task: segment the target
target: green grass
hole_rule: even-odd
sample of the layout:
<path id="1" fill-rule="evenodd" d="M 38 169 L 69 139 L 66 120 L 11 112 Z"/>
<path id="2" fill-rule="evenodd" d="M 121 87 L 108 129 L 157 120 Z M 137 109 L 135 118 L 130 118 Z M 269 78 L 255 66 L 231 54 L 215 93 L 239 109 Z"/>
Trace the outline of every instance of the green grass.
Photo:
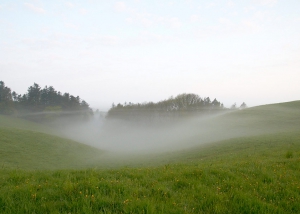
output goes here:
<path id="1" fill-rule="evenodd" d="M 250 108 L 238 111 L 224 116 L 225 122 L 230 123 L 234 123 L 236 128 L 242 129 L 243 128 L 247 128 L 253 130 L 259 130 L 262 132 L 272 132 L 272 133 L 285 130 L 289 131 L 292 130 L 299 130 L 300 124 L 300 101 L 289 102 L 276 104 L 272 104 Z M 234 121 L 239 121 L 236 123 L 232 122 Z"/>
<path id="2" fill-rule="evenodd" d="M 26 130 L 22 130 L 13 128 L 0 128 L 0 163 L 1 163 L 0 167 L 4 168 L 25 169 L 64 169 L 85 167 L 103 154 L 103 152 L 94 148 L 78 143 L 74 141 L 43 133 Z"/>
<path id="3" fill-rule="evenodd" d="M 0 128 L 14 128 L 18 129 L 29 130 L 39 132 L 43 132 L 48 133 L 52 131 L 51 128 L 51 127 L 37 123 L 15 117 L 10 116 L 0 115 Z"/>
<path id="4" fill-rule="evenodd" d="M 187 139 L 184 143 L 195 146 L 181 151 L 153 155 L 134 156 L 130 158 L 116 157 L 107 157 L 102 152 L 75 142 L 43 133 L 34 131 L 35 124 L 31 124 L 31 130 L 20 127 L 11 122 L 10 128 L 5 127 L 3 120 L 0 124 L 0 156 L 2 167 L 0 171 L 0 213 L 273 213 L 300 213 L 300 101 L 256 107 L 230 113 L 205 122 L 206 128 L 217 122 L 216 132 L 220 132 L 214 136 L 208 132 L 203 136 L 204 131 L 200 130 L 203 126 L 203 121 L 195 121 L 195 130 L 199 130 L 199 134 Z M 205 138 L 210 136 L 216 140 L 221 138 L 221 123 L 228 134 L 223 135 L 224 140 L 211 143 Z"/>
<path id="5" fill-rule="evenodd" d="M 272 104 L 239 110 L 231 112 L 205 120 L 195 120 L 192 127 L 189 127 L 191 133 L 195 133 L 190 135 L 195 137 L 189 139 L 185 144 L 195 145 L 199 145 L 199 143 L 216 142 L 225 139 L 229 139 L 246 136 L 254 136 L 289 131 L 300 131 L 300 101 L 294 101 L 292 102 L 282 103 L 276 104 Z M 179 145 L 181 142 L 178 142 Z"/>
<path id="6" fill-rule="evenodd" d="M 197 152 L 195 148 L 189 157 L 185 153 L 177 162 L 149 167 L 123 168 L 110 170 L 100 169 L 46 171 L 2 170 L 0 178 L 0 205 L 2 213 L 300 213 L 300 133 L 296 132 L 279 134 L 237 139 L 219 142 L 212 147 L 199 147 Z M 287 151 L 293 151 L 293 157 L 286 157 Z"/>

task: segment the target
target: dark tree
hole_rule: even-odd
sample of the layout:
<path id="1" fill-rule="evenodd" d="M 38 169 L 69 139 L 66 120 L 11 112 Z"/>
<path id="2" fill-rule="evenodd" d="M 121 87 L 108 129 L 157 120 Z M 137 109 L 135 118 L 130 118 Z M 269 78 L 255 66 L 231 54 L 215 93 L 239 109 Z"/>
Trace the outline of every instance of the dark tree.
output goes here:
<path id="1" fill-rule="evenodd" d="M 13 113 L 14 109 L 13 108 L 13 100 L 11 90 L 10 88 L 6 87 L 4 82 L 2 81 L 0 81 L 0 113 L 5 114 L 9 114 Z"/>
<path id="2" fill-rule="evenodd" d="M 50 118 L 49 114 L 47 117 L 42 114 L 44 113 L 55 112 L 55 115 L 59 115 L 61 116 L 65 115 L 74 116 L 82 116 L 87 119 L 93 113 L 86 101 L 81 100 L 79 96 L 74 96 L 67 93 L 62 94 L 62 93 L 55 90 L 53 86 L 46 86 L 42 89 L 36 82 L 28 88 L 27 93 L 22 95 L 15 92 L 11 92 L 10 88 L 6 87 L 3 81 L 0 81 L 0 113 L 5 114 L 11 114 L 14 112 L 20 116 L 25 115 L 31 115 L 30 118 L 35 120 L 49 119 Z M 64 111 L 68 111 L 70 113 L 63 114 Z M 32 115 L 36 115 L 34 119 Z M 61 112 L 58 114 L 56 113 Z M 40 114 L 33 114 L 38 113 Z"/>
<path id="3" fill-rule="evenodd" d="M 245 102 L 243 102 L 240 107 L 240 109 L 248 108 L 247 107 L 247 106 Z"/>
<path id="4" fill-rule="evenodd" d="M 168 121 L 184 117 L 189 117 L 195 114 L 209 114 L 220 111 L 224 109 L 223 105 L 216 99 L 212 102 L 211 102 L 209 97 L 202 99 L 199 95 L 193 94 L 187 94 L 183 93 L 185 94 L 180 94 L 174 98 L 172 97 L 166 100 L 160 101 L 156 103 L 152 102 L 140 103 L 135 104 L 131 102 L 126 102 L 123 106 L 122 104 L 112 105 L 111 109 L 107 112 L 107 119 L 115 119 L 127 121 L 138 122 L 147 123 L 151 121 L 161 122 Z"/>
<path id="5" fill-rule="evenodd" d="M 34 83 L 32 87 L 31 85 L 28 89 L 27 94 L 27 99 L 28 105 L 32 111 L 37 111 L 42 110 L 41 103 L 40 104 L 41 98 L 41 90 L 40 86 L 36 83 Z"/>

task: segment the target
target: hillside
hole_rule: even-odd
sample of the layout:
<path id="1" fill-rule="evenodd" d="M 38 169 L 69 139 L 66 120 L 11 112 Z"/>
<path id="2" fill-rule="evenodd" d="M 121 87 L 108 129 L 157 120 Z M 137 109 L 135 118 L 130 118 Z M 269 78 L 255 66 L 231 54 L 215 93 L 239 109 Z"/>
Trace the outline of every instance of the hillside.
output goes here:
<path id="1" fill-rule="evenodd" d="M 300 129 L 300 101 L 267 105 L 239 110 L 221 112 L 218 114 L 208 114 L 204 116 L 184 118 L 173 123 L 159 124 L 158 126 L 136 125 L 131 126 L 125 123 L 119 122 L 113 122 L 109 130 L 101 136 L 101 145 L 105 145 L 107 150 L 113 150 L 129 152 L 148 152 L 161 153 L 181 150 L 208 143 L 241 137 L 252 136 L 288 131 L 296 131 Z"/>
<path id="2" fill-rule="evenodd" d="M 49 133 L 53 130 L 50 129 L 52 128 L 45 125 L 43 125 L 39 123 L 32 122 L 24 119 L 22 119 L 15 117 L 3 115 L 0 115 L 0 128 L 12 128 L 28 130 L 39 132 L 42 132 Z"/>
<path id="3" fill-rule="evenodd" d="M 0 177 L 0 213 L 7 213 L 158 213 L 281 213 L 299 213 L 300 209 L 300 172 L 300 149 L 299 102 L 293 102 L 256 107 L 210 118 L 192 121 L 194 135 L 184 135 L 189 137 L 182 142 L 189 145 L 184 149 L 160 154 L 124 155 L 106 156 L 94 149 L 75 142 L 46 134 L 32 131 L 13 128 L 0 128 L 0 137 L 1 158 L 7 160 L 2 166 Z M 207 137 L 220 138 L 221 134 L 229 138 L 211 143 L 203 140 L 203 133 L 194 133 L 206 123 Z M 34 171 L 14 170 L 19 167 L 21 169 L 66 169 L 64 170 L 42 170 Z M 217 120 L 219 125 L 214 132 L 207 126 L 212 126 Z M 85 169 L 98 166 L 104 169 Z M 221 132 L 221 128 L 225 128 L 227 135 Z M 220 131 L 218 136 L 213 135 L 216 131 Z M 223 127 L 221 121 L 228 126 Z"/>
<path id="4" fill-rule="evenodd" d="M 274 132 L 286 130 L 298 130 L 300 126 L 300 101 L 295 101 L 291 102 L 281 103 L 276 104 L 272 104 L 254 107 L 230 113 L 221 117 L 224 123 L 231 125 L 235 125 L 236 129 L 238 126 L 240 129 L 245 128 L 253 130 L 261 130 L 267 132 Z M 233 123 L 234 120 L 237 123 Z"/>
<path id="5" fill-rule="evenodd" d="M 93 161 L 103 154 L 103 151 L 81 144 L 77 142 L 59 137 L 51 134 L 58 134 L 51 127 L 21 119 L 0 115 L 0 162 L 2 168 L 36 169 L 51 169 L 74 168 L 86 167 Z"/>
<path id="6" fill-rule="evenodd" d="M 45 171 L 15 171 L 1 170 L 0 179 L 1 190 L 0 195 L 0 207 L 2 213 L 26 213 L 30 212 L 43 213 L 223 213 L 300 213 L 300 185 L 299 181 L 300 173 L 300 132 L 240 138 L 220 142 L 210 145 L 200 147 L 174 154 L 169 154 L 148 161 L 145 165 L 134 163 L 132 158 L 130 163 L 138 167 L 125 167 L 112 170 L 104 169 Z M 148 163 L 153 163 L 152 167 Z"/>
<path id="7" fill-rule="evenodd" d="M 36 169 L 46 169 L 79 168 L 86 167 L 93 161 L 104 153 L 94 148 L 78 143 L 74 141 L 42 133 L 32 131 L 7 128 L 0 128 L 0 162 L 2 168 Z"/>
<path id="8" fill-rule="evenodd" d="M 146 154 L 145 151 L 141 154 L 137 153 L 133 154 L 107 153 L 105 154 L 99 150 L 93 148 L 76 142 L 48 134 L 58 134 L 51 127 L 7 116 L 0 116 L 0 128 L 1 160 L 1 164 L 8 168 L 13 167 L 28 169 L 54 169 L 61 168 L 92 167 L 105 167 L 136 166 L 159 165 L 163 164 L 188 160 L 194 156 L 203 157 L 215 155 L 219 156 L 227 150 L 221 146 L 211 142 L 228 142 L 221 145 L 229 145 L 225 148 L 231 148 L 235 151 L 237 147 L 242 145 L 235 144 L 231 146 L 230 142 L 235 142 L 234 138 L 242 139 L 246 137 L 257 136 L 273 136 L 273 134 L 297 133 L 300 129 L 300 101 L 286 103 L 274 104 L 250 108 L 236 111 L 221 115 L 187 121 L 179 126 L 172 130 L 173 136 L 168 132 L 162 130 L 145 135 L 123 135 L 120 132 L 112 138 L 107 138 L 107 143 L 114 144 L 113 140 L 117 137 L 124 144 L 119 146 L 120 149 L 127 147 L 127 152 L 133 144 L 133 140 L 141 140 L 142 143 L 147 143 L 151 146 L 156 143 L 161 143 L 165 147 L 158 154 L 156 150 L 149 150 L 151 154 Z M 151 135 L 160 133 L 159 137 L 151 138 Z M 248 144 L 245 144 L 245 150 Z"/>
<path id="9" fill-rule="evenodd" d="M 240 137 L 251 136 L 255 136 L 265 134 L 269 134 L 288 131 L 300 131 L 300 101 L 294 101 L 292 102 L 266 105 L 239 110 L 234 111 L 216 116 L 209 117 L 206 119 L 197 119 L 193 120 L 189 123 L 190 127 L 187 133 L 189 137 L 187 144 L 190 145 L 198 145 L 203 143 L 212 142 Z"/>

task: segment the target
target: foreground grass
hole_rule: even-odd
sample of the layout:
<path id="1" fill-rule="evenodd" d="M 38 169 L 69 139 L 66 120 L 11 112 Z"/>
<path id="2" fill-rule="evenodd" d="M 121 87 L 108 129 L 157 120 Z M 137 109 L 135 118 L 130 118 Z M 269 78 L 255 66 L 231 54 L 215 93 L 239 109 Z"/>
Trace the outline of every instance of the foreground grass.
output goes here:
<path id="1" fill-rule="evenodd" d="M 146 167 L 125 168 L 109 170 L 100 169 L 78 170 L 43 171 L 27 171 L 2 169 L 0 174 L 0 213 L 7 213 L 300 213 L 300 132 L 290 132 L 247 138 L 242 138 L 219 142 L 211 146 L 203 146 L 178 154 L 178 163 L 174 162 L 158 166 Z M 168 154 L 167 158 L 177 154 Z"/>

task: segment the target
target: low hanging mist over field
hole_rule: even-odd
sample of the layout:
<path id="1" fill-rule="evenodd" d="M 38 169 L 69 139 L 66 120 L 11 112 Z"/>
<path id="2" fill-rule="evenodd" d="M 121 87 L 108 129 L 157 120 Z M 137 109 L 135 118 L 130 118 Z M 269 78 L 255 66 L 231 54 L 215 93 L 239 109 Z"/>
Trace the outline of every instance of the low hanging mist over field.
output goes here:
<path id="1" fill-rule="evenodd" d="M 148 102 L 135 104 L 133 103 L 113 105 L 108 112 L 92 111 L 85 102 L 77 98 L 73 104 L 73 96 L 66 93 L 62 96 L 54 90 L 42 89 L 38 87 L 29 87 L 27 94 L 18 96 L 10 105 L 3 109 L 4 112 L 10 112 L 15 116 L 46 125 L 50 131 L 46 132 L 68 138 L 87 145 L 109 152 L 114 152 L 127 154 L 158 153 L 178 151 L 207 143 L 239 137 L 273 133 L 295 128 L 290 124 L 284 124 L 281 118 L 292 119 L 299 114 L 294 105 L 286 104 L 272 105 L 250 108 L 244 103 L 239 107 L 233 105 L 229 109 L 216 99 L 212 101 L 208 98 L 202 98 L 195 94 L 182 94 L 156 103 Z M 54 107 L 47 106 L 50 101 Z"/>
<path id="2" fill-rule="evenodd" d="M 293 127 L 293 123 L 289 123 L 285 124 L 280 118 L 289 115 L 290 119 L 299 116 L 299 111 L 286 105 L 269 105 L 257 108 L 249 109 L 228 110 L 216 114 L 186 118 L 170 122 L 153 124 L 133 124 L 126 121 L 118 120 L 108 121 L 104 118 L 95 116 L 92 120 L 82 123 L 73 123 L 59 128 L 63 135 L 71 139 L 102 149 L 114 152 L 133 153 L 160 153 L 188 149 L 194 146 L 227 139 L 246 136 L 251 136 L 293 129 L 297 130 L 299 127 Z M 104 125 L 109 122 L 109 126 Z"/>

